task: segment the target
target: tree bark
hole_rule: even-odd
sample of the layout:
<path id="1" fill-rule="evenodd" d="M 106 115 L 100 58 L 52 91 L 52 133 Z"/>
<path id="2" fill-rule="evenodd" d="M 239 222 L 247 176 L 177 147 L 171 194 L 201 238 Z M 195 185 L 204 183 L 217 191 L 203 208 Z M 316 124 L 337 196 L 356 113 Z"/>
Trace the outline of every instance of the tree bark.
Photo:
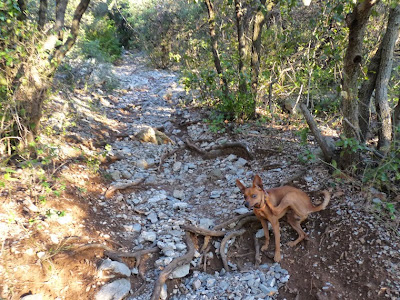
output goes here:
<path id="1" fill-rule="evenodd" d="M 44 58 L 40 60 L 34 61 L 30 64 L 26 64 L 24 68 L 23 75 L 19 80 L 19 84 L 14 93 L 14 98 L 19 104 L 19 116 L 21 120 L 20 136 L 27 139 L 28 142 L 32 141 L 32 138 L 38 133 L 40 120 L 42 115 L 43 104 L 53 76 L 55 71 L 68 51 L 71 49 L 75 42 L 79 31 L 79 25 L 83 14 L 86 10 L 89 4 L 90 0 L 81 0 L 75 11 L 71 27 L 70 35 L 64 45 L 56 48 L 56 43 L 58 32 L 62 31 L 64 23 L 65 10 L 68 0 L 57 1 L 57 17 L 55 29 L 60 30 L 44 41 L 45 47 L 41 47 L 41 51 L 53 53 L 51 59 Z M 48 40 L 52 42 L 47 44 Z"/>
<path id="2" fill-rule="evenodd" d="M 343 111 L 344 117 L 352 122 L 351 125 L 346 123 L 343 124 L 344 133 L 347 138 L 353 137 L 359 139 L 359 125 L 358 88 L 358 78 L 360 73 L 360 69 L 362 61 L 362 56 L 363 40 L 367 22 L 368 21 L 373 5 L 377 2 L 374 0 L 359 0 L 356 5 L 352 13 L 351 13 L 346 16 L 346 22 L 349 29 L 349 41 L 344 58 L 343 89 Z"/>
<path id="3" fill-rule="evenodd" d="M 400 21 L 400 5 L 396 5 L 395 7 L 390 9 L 389 18 L 386 31 L 382 41 L 382 48 L 380 64 L 376 82 L 375 94 L 379 126 L 378 134 L 379 138 L 378 145 L 379 149 L 385 153 L 389 151 L 392 137 L 391 110 L 388 101 L 388 85 L 391 75 L 392 70 L 394 49 L 396 41 L 399 35 Z"/>
<path id="4" fill-rule="evenodd" d="M 242 4 L 240 0 L 235 0 L 235 4 L 236 22 L 238 38 L 239 62 L 238 70 L 239 74 L 239 92 L 244 95 L 247 91 L 246 76 L 246 72 L 245 63 L 247 55 L 245 35 L 243 21 L 243 14 L 244 16 Z"/>
<path id="5" fill-rule="evenodd" d="M 393 120 L 393 124 L 395 135 L 395 139 L 399 144 L 400 140 L 400 97 L 398 101 L 398 102 L 395 108 L 394 107 Z M 395 130 L 398 129 L 398 131 Z"/>
<path id="6" fill-rule="evenodd" d="M 43 30 L 44 26 L 45 25 L 47 20 L 46 16 L 47 12 L 48 2 L 47 0 L 40 0 L 39 14 L 38 25 L 39 30 Z"/>
<path id="7" fill-rule="evenodd" d="M 223 73 L 219 56 L 218 49 L 218 44 L 215 29 L 215 14 L 213 5 L 211 1 L 212 0 L 205 0 L 205 3 L 207 7 L 208 14 L 209 30 L 211 42 L 213 58 L 215 67 L 217 72 L 221 79 L 223 83 L 222 88 L 224 94 L 227 98 L 229 97 L 229 93 L 228 84 L 226 79 Z"/>
<path id="8" fill-rule="evenodd" d="M 364 33 L 372 8 L 378 0 L 358 0 L 356 5 L 351 13 L 346 16 L 346 23 L 349 29 L 349 40 L 344 59 L 343 78 L 343 90 L 342 94 L 343 100 L 342 106 L 344 119 L 348 121 L 343 123 L 343 130 L 346 138 L 354 138 L 360 140 L 359 112 L 358 99 L 358 80 L 360 72 L 362 60 L 362 53 Z M 354 153 L 346 152 L 342 158 L 342 165 L 349 165 L 357 161 Z"/>
<path id="9" fill-rule="evenodd" d="M 58 35 L 58 39 L 59 41 L 63 41 L 63 30 L 65 19 L 65 14 L 66 8 L 68 4 L 68 0 L 56 0 L 56 21 L 55 23 L 54 30 Z"/>
<path id="10" fill-rule="evenodd" d="M 25 0 L 19 0 L 17 1 L 21 12 L 21 14 L 19 14 L 17 18 L 19 21 L 23 21 L 26 20 L 27 15 L 26 14 L 27 12 L 26 11 L 27 9 Z"/>
<path id="11" fill-rule="evenodd" d="M 381 58 L 382 42 L 378 49 L 372 58 L 369 64 L 367 74 L 367 80 L 363 81 L 360 89 L 358 94 L 359 102 L 359 118 L 360 134 L 361 142 L 365 142 L 369 130 L 370 116 L 370 107 L 372 94 L 375 88 L 379 65 Z"/>
<path id="12" fill-rule="evenodd" d="M 79 33 L 80 22 L 83 15 L 87 9 L 88 6 L 90 2 L 90 0 L 81 0 L 74 13 L 70 34 L 64 45 L 58 49 L 57 49 L 53 60 L 56 64 L 56 66 L 53 71 L 54 71 L 71 48 L 72 48 L 76 41 L 77 37 Z"/>
<path id="13" fill-rule="evenodd" d="M 265 7 L 266 3 L 266 0 L 261 0 L 258 7 L 253 26 L 252 43 L 251 66 L 251 89 L 253 104 L 252 102 L 254 115 L 255 115 L 257 97 L 258 83 L 260 64 L 261 43 L 261 39 L 262 29 L 266 21 L 266 14 L 267 8 Z M 272 5 L 272 2 L 269 4 Z"/>
<path id="14" fill-rule="evenodd" d="M 333 155 L 333 150 L 327 142 L 320 132 L 316 123 L 308 109 L 306 105 L 302 103 L 301 105 L 300 103 L 300 108 L 302 112 L 311 131 L 316 139 L 317 142 L 322 151 L 324 158 L 325 161 L 329 163 L 331 162 L 334 154 Z"/>

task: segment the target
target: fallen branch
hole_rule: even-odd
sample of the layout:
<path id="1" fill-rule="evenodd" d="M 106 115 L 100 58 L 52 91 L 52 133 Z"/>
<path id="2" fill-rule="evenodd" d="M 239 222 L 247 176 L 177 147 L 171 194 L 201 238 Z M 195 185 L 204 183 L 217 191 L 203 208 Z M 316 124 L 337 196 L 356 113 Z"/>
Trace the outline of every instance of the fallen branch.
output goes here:
<path id="1" fill-rule="evenodd" d="M 300 108 L 305 118 L 307 123 L 317 142 L 323 153 L 323 154 L 325 161 L 330 162 L 332 161 L 334 154 L 333 155 L 333 150 L 328 144 L 326 140 L 322 135 L 313 117 L 307 108 L 305 104 L 300 104 Z"/>
<path id="2" fill-rule="evenodd" d="M 221 242 L 220 249 L 220 254 L 222 262 L 223 262 L 224 268 L 227 271 L 229 271 L 229 267 L 227 263 L 227 256 L 225 252 L 226 243 L 231 239 L 234 237 L 239 236 L 245 233 L 245 229 L 240 229 L 242 230 L 239 230 L 231 232 L 225 236 Z"/>
<path id="3" fill-rule="evenodd" d="M 110 198 L 116 190 L 121 190 L 139 185 L 140 184 L 145 180 L 143 177 L 132 182 L 126 183 L 117 183 L 109 187 L 107 191 L 105 192 L 105 196 L 106 198 Z"/>
<path id="4" fill-rule="evenodd" d="M 198 153 L 206 159 L 210 159 L 215 158 L 219 156 L 225 155 L 225 154 L 222 150 L 230 148 L 240 148 L 244 150 L 248 159 L 253 160 L 254 158 L 247 145 L 244 144 L 239 142 L 227 143 L 226 143 L 219 145 L 214 146 L 210 151 L 206 151 L 201 149 L 198 147 L 192 142 L 187 139 L 185 141 L 186 146 L 190 149 Z"/>
<path id="5" fill-rule="evenodd" d="M 160 274 L 155 284 L 154 289 L 152 295 L 150 299 L 153 300 L 159 300 L 162 288 L 162 287 L 168 278 L 169 275 L 178 267 L 182 266 L 182 265 L 190 263 L 194 256 L 195 252 L 195 247 L 190 234 L 189 232 L 186 232 L 186 241 L 188 249 L 187 253 L 183 256 L 176 258 L 168 265 L 165 268 Z"/>

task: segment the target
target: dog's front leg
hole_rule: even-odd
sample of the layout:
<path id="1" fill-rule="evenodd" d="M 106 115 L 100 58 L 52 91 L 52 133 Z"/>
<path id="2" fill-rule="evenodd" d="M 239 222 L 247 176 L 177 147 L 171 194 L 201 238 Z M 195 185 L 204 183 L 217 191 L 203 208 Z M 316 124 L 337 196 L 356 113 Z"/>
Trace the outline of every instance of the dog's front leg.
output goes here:
<path id="1" fill-rule="evenodd" d="M 265 238 L 265 242 L 263 246 L 261 247 L 261 251 L 266 251 L 268 249 L 269 241 L 269 230 L 267 221 L 264 219 L 260 219 L 263 229 Z"/>
<path id="2" fill-rule="evenodd" d="M 275 220 L 271 220 L 271 223 L 273 230 L 275 238 L 275 254 L 274 258 L 275 262 L 280 262 L 281 258 L 280 249 L 280 231 L 279 220 L 277 219 L 273 219 Z"/>

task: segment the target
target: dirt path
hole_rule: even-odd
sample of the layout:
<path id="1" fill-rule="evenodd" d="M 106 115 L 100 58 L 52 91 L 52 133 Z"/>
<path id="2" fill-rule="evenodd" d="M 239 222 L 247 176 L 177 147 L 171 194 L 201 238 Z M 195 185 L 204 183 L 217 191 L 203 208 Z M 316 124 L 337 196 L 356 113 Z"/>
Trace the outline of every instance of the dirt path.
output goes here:
<path id="1" fill-rule="evenodd" d="M 384 200 L 385 195 L 355 182 L 332 177 L 322 161 L 300 163 L 299 156 L 305 149 L 295 134 L 295 127 L 285 124 L 232 124 L 223 132 L 214 132 L 203 121 L 207 116 L 207 111 L 183 105 L 188 97 L 178 84 L 178 74 L 147 68 L 144 57 L 127 54 L 120 65 L 113 70 L 120 80 L 120 88 L 109 94 L 100 90 L 90 93 L 83 90 L 61 94 L 54 99 L 54 110 L 63 110 L 65 132 L 42 137 L 52 147 L 57 148 L 61 159 L 55 168 L 48 168 L 55 178 L 49 184 L 52 191 L 66 185 L 59 197 L 48 191 L 39 179 L 28 186 L 29 178 L 41 178 L 18 166 L 14 177 L 19 180 L 2 191 L 1 223 L 2 261 L 0 272 L 0 296 L 6 299 L 16 299 L 29 292 L 45 299 L 92 299 L 114 280 L 99 272 L 99 266 L 105 257 L 104 248 L 127 252 L 158 248 L 157 252 L 144 255 L 138 264 L 135 258 L 120 259 L 129 270 L 129 275 L 117 273 L 120 292 L 126 288 L 128 299 L 149 299 L 159 273 L 175 259 L 187 253 L 183 224 L 195 225 L 207 229 L 247 212 L 235 183 L 239 179 L 249 185 L 255 174 L 260 174 L 266 188 L 287 184 L 304 189 L 316 203 L 321 199 L 318 190 L 330 189 L 333 197 L 327 209 L 311 215 L 303 227 L 311 239 L 291 249 L 286 243 L 296 238 L 295 232 L 282 220 L 281 225 L 282 263 L 273 264 L 273 236 L 267 253 L 262 254 L 260 267 L 256 267 L 254 237 L 261 227 L 258 221 L 245 224 L 245 233 L 233 239 L 227 252 L 229 272 L 223 271 L 220 250 L 221 238 L 212 238 L 204 254 L 201 249 L 204 242 L 203 236 L 194 236 L 195 254 L 191 263 L 183 266 L 163 288 L 162 296 L 173 299 L 398 299 L 400 287 L 399 269 L 400 251 L 399 235 L 388 220 L 378 220 L 385 216 L 383 208 L 377 211 L 372 204 Z M 251 155 L 242 147 L 227 147 L 212 157 L 205 157 L 184 144 L 188 139 L 205 152 L 227 143 L 240 143 L 248 148 Z M 137 135 L 142 129 L 160 130 L 160 144 L 141 141 Z M 77 246 L 89 243 L 98 245 L 75 251 Z M 309 138 L 309 149 L 317 153 L 313 140 Z M 263 234 L 256 242 L 263 244 Z"/>

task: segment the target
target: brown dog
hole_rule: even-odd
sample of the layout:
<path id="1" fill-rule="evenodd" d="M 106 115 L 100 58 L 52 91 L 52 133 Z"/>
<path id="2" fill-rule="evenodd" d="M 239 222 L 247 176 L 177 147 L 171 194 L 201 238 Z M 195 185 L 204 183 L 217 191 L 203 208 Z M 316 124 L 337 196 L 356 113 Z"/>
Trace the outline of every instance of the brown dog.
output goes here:
<path id="1" fill-rule="evenodd" d="M 239 180 L 236 180 L 236 184 L 244 195 L 246 207 L 253 209 L 254 213 L 261 222 L 264 231 L 265 239 L 265 243 L 261 250 L 267 250 L 269 242 L 269 234 L 267 220 L 271 223 L 275 237 L 275 252 L 274 261 L 279 262 L 281 258 L 280 251 L 280 234 L 279 219 L 286 214 L 288 223 L 295 229 L 299 236 L 296 240 L 287 244 L 292 247 L 296 245 L 301 241 L 307 237 L 306 233 L 302 230 L 300 223 L 305 220 L 310 213 L 319 211 L 325 209 L 330 200 L 330 195 L 328 191 L 322 191 L 325 197 L 323 203 L 317 207 L 313 206 L 310 199 L 306 193 L 296 188 L 289 186 L 285 186 L 269 189 L 264 191 L 262 181 L 260 177 L 256 175 L 253 181 L 253 187 L 246 188 Z"/>

